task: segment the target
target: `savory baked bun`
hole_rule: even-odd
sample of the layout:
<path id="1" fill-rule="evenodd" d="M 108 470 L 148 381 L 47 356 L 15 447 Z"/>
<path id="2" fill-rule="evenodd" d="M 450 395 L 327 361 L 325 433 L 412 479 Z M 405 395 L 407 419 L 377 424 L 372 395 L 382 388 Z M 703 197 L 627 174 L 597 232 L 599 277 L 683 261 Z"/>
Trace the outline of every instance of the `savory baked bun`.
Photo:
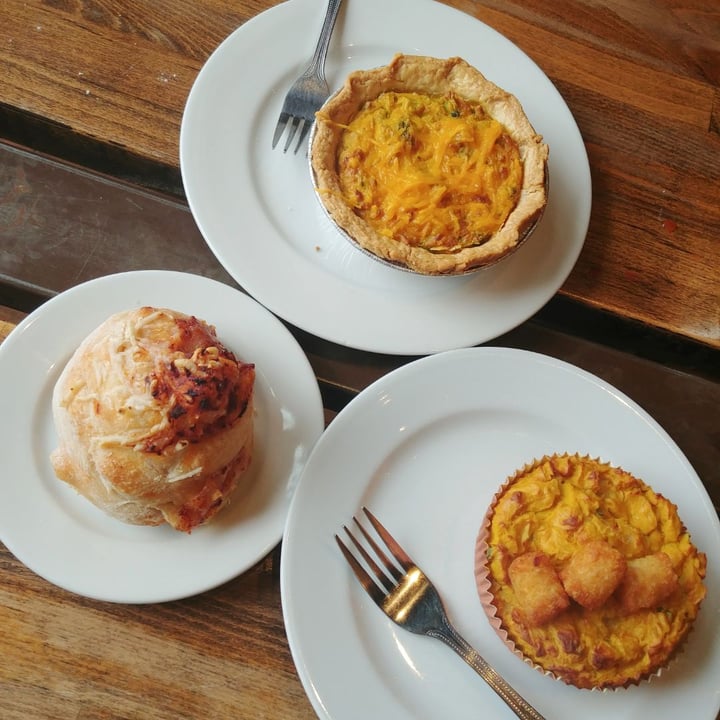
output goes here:
<path id="1" fill-rule="evenodd" d="M 175 529 L 188 532 L 213 517 L 228 501 L 240 478 L 251 463 L 253 448 L 253 417 L 254 365 L 239 361 L 218 339 L 214 328 L 196 318 L 168 309 L 144 307 L 113 314 L 81 343 L 60 375 L 54 389 L 52 407 L 59 444 L 50 457 L 56 475 L 110 516 L 131 524 L 158 525 L 167 522 Z"/>
<path id="2" fill-rule="evenodd" d="M 626 687 L 657 675 L 678 654 L 695 621 L 705 594 L 706 556 L 694 546 L 674 504 L 625 470 L 586 456 L 564 454 L 544 457 L 519 470 L 500 488 L 487 511 L 477 538 L 475 571 L 482 606 L 496 631 L 512 650 L 538 668 L 568 684 L 585 689 L 613 689 Z"/>
<path id="3" fill-rule="evenodd" d="M 460 57 L 445 59 L 397 54 L 388 66 L 350 73 L 341 89 L 317 112 L 310 150 L 310 161 L 317 195 L 330 217 L 353 242 L 378 259 L 423 275 L 461 274 L 495 262 L 513 252 L 535 226 L 547 205 L 547 146 L 533 128 L 516 97 L 496 86 Z"/>

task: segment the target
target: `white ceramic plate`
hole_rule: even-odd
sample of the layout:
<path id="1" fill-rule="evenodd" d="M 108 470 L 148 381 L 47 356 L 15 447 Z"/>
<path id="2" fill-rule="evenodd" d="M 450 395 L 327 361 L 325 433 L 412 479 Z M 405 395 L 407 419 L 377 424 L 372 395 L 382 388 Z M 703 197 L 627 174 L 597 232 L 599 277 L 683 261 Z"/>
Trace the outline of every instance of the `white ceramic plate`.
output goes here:
<path id="1" fill-rule="evenodd" d="M 300 678 L 318 716 L 334 720 L 389 718 L 396 720 L 509 718 L 513 715 L 471 669 L 440 642 L 408 633 L 392 624 L 367 597 L 340 554 L 333 537 L 363 505 L 370 507 L 438 586 L 459 631 L 549 720 L 645 720 L 670 720 L 691 715 L 694 720 L 714 720 L 720 704 L 717 681 L 720 676 L 720 522 L 697 475 L 669 436 L 634 402 L 603 381 L 569 364 L 530 352 L 496 348 L 472 348 L 428 356 L 391 373 L 362 392 L 330 424 L 309 458 L 291 505 L 283 541 L 281 588 L 287 635 Z M 624 691 L 603 693 L 578 690 L 548 678 L 512 654 L 492 630 L 479 603 L 473 572 L 476 533 L 493 494 L 512 471 L 542 454 L 565 451 L 587 453 L 628 469 L 676 503 L 696 545 L 708 554 L 708 594 L 685 652 L 659 679 Z"/>
<path id="2" fill-rule="evenodd" d="M 305 152 L 294 155 L 271 150 L 271 140 L 286 90 L 312 55 L 326 5 L 316 0 L 290 0 L 252 18 L 223 42 L 201 70 L 187 100 L 180 134 L 180 162 L 187 199 L 199 228 L 216 257 L 245 290 L 283 319 L 320 337 L 355 348 L 392 354 L 423 354 L 486 342 L 521 323 L 545 304 L 566 280 L 584 244 L 591 209 L 591 182 L 587 156 L 578 128 L 562 97 L 541 70 L 511 42 L 473 17 L 431 0 L 348 0 L 340 11 L 325 71 L 330 87 L 336 90 L 351 70 L 385 65 L 396 52 L 444 57 L 460 55 L 495 82 L 518 96 L 535 128 L 549 143 L 550 200 L 540 225 L 522 247 L 508 259 L 471 276 L 448 278 L 420 277 L 381 265 L 351 245 L 331 224 L 314 195 Z"/>
<path id="3" fill-rule="evenodd" d="M 282 534 L 290 499 L 301 470 L 325 423 L 317 381 L 302 350 L 280 321 L 251 298 L 228 286 L 199 276 L 165 271 L 140 271 L 104 277 L 72 288 L 51 300 L 27 317 L 0 346 L 0 374 L 4 379 L 0 453 L 4 467 L 0 482 L 0 539 L 16 557 L 45 579 L 72 592 L 102 600 L 130 603 L 159 602 L 189 596 L 221 584 L 246 570 L 274 547 Z M 219 338 L 241 358 L 256 364 L 256 448 L 246 488 L 211 523 L 184 535 L 167 527 L 136 527 L 111 519 L 55 477 L 48 456 L 57 443 L 51 412 L 52 390 L 60 372 L 82 339 L 112 313 L 144 305 L 164 306 L 192 314 L 216 326 Z"/>

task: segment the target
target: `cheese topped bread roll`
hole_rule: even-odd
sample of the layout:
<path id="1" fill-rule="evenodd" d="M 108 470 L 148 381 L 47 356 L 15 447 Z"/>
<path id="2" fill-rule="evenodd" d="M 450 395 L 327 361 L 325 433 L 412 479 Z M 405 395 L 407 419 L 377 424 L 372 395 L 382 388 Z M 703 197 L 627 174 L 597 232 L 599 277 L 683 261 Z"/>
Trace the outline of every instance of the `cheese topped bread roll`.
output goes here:
<path id="1" fill-rule="evenodd" d="M 50 456 L 56 475 L 106 513 L 128 523 L 143 525 L 170 524 L 174 529 L 188 532 L 213 517 L 228 501 L 239 480 L 250 464 L 253 450 L 253 417 L 254 365 L 240 361 L 218 340 L 214 328 L 201 320 L 169 309 L 143 307 L 114 314 L 91 333 L 79 346 L 56 383 L 51 404 L 59 443 Z"/>

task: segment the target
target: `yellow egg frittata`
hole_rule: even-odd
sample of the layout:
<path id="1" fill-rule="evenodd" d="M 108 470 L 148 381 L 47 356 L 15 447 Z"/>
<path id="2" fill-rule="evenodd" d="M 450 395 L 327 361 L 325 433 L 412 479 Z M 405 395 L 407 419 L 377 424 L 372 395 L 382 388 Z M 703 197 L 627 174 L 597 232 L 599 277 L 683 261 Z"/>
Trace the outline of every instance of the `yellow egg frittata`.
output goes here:
<path id="1" fill-rule="evenodd" d="M 630 473 L 601 461 L 575 455 L 556 455 L 543 458 L 517 472 L 499 491 L 480 531 L 476 561 L 479 588 L 486 598 L 486 611 L 518 653 L 552 675 L 580 688 L 616 688 L 639 682 L 665 667 L 684 641 L 694 622 L 705 594 L 706 556 L 694 546 L 674 504 Z"/>
<path id="2" fill-rule="evenodd" d="M 483 243 L 499 229 L 517 203 L 522 185 L 523 168 L 517 144 L 500 122 L 488 116 L 480 104 L 466 101 L 454 94 L 435 96 L 413 92 L 386 92 L 367 102 L 344 130 L 338 152 L 338 173 L 345 202 L 382 235 L 413 246 L 419 246 L 431 251 L 448 252 Z"/>

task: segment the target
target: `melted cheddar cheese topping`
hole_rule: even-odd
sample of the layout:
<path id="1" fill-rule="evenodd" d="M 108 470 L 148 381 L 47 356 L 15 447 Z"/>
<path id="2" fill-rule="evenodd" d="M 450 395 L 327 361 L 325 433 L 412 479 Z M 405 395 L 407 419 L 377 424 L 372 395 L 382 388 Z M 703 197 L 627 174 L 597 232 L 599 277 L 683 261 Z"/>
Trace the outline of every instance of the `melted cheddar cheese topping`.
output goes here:
<path id="1" fill-rule="evenodd" d="M 501 227 L 518 202 L 523 180 L 523 166 L 517 145 L 501 123 L 487 115 L 480 104 L 469 102 L 455 95 L 433 96 L 417 93 L 388 91 L 365 104 L 344 130 L 338 152 L 338 175 L 345 202 L 380 234 L 397 241 L 436 252 L 452 252 L 484 243 Z"/>
<path id="2" fill-rule="evenodd" d="M 703 581 L 706 569 L 706 556 L 694 547 L 673 503 L 627 472 L 588 458 L 564 455 L 546 458 L 517 474 L 498 498 L 490 520 L 487 555 L 490 587 L 498 617 L 516 648 L 527 658 L 569 683 L 582 688 L 616 687 L 647 677 L 665 664 L 688 633 L 706 593 Z M 562 578 L 562 570 L 581 543 L 604 541 L 631 561 L 661 552 L 668 556 L 678 583 L 673 593 L 650 607 L 628 612 L 616 594 L 595 610 L 572 603 L 549 622 L 533 626 L 527 623 L 507 571 L 513 559 L 529 551 L 548 557 Z"/>

